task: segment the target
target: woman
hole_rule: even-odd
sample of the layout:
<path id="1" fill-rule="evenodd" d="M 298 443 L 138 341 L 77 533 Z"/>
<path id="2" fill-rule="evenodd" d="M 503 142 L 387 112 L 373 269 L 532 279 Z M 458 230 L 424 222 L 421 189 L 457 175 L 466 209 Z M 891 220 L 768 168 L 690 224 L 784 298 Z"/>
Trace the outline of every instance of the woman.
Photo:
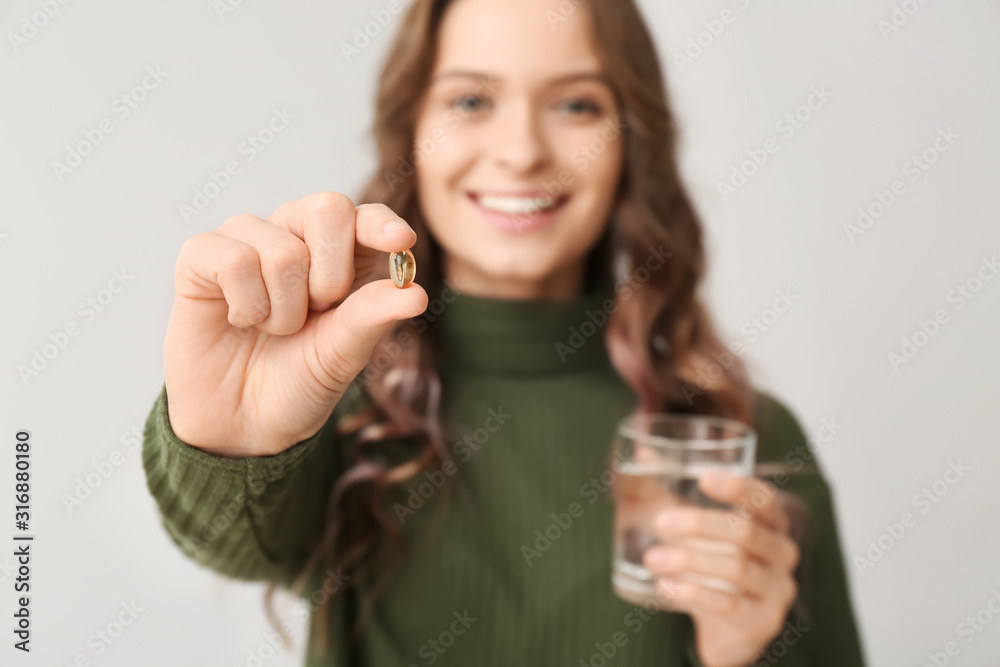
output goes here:
<path id="1" fill-rule="evenodd" d="M 241 214 L 183 244 L 177 264 L 175 301 L 163 349 L 165 382 L 147 423 L 143 454 L 148 483 L 170 535 L 190 557 L 230 577 L 271 582 L 302 595 L 294 613 L 311 616 L 307 664 L 426 665 L 640 665 L 862 665 L 828 487 L 819 474 L 784 478 L 780 489 L 736 476 L 700 482 L 706 494 L 739 507 L 756 500 L 738 530 L 721 509 L 686 508 L 663 525 L 663 536 L 705 536 L 734 543 L 733 555 L 657 545 L 644 551 L 644 563 L 660 578 L 657 598 L 641 608 L 614 597 L 609 581 L 612 510 L 605 476 L 613 424 L 635 409 L 721 415 L 753 424 L 759 433 L 758 460 L 777 460 L 806 451 L 803 431 L 782 404 L 750 387 L 737 358 L 719 341 L 695 292 L 706 268 L 700 227 L 675 165 L 675 133 L 651 39 L 631 1 L 605 0 L 582 3 L 529 0 L 415 0 L 402 21 L 380 81 L 375 126 L 380 165 L 357 206 L 343 194 L 321 192 L 284 204 L 266 219 Z M 413 248 L 418 282 L 400 290 L 388 279 L 386 253 Z M 686 571 L 726 579 L 741 593 L 725 593 L 676 577 Z M 806 528 L 798 534 L 781 496 L 802 498 Z M 657 611 L 667 599 L 687 613 Z"/>

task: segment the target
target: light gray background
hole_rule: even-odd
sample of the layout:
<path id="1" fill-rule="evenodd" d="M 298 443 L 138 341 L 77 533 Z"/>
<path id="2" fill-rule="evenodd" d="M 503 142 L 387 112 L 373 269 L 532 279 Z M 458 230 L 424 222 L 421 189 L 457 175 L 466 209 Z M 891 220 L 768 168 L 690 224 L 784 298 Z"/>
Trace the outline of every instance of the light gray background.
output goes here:
<path id="1" fill-rule="evenodd" d="M 962 650 L 950 665 L 992 665 L 1000 651 L 1000 617 L 966 643 L 956 627 L 1000 589 L 1000 533 L 997 520 L 1000 279 L 990 281 L 959 311 L 948 290 L 974 276 L 982 258 L 1000 254 L 997 199 L 1000 171 L 1000 8 L 995 0 L 929 0 L 897 31 L 885 36 L 877 25 L 894 11 L 890 0 L 645 2 L 641 3 L 659 44 L 682 135 L 682 167 L 707 228 L 712 270 L 706 289 L 726 340 L 744 342 L 759 383 L 787 401 L 811 436 L 831 417 L 844 427 L 818 451 L 835 492 L 846 559 L 862 554 L 907 510 L 918 520 L 871 569 L 850 568 L 851 586 L 871 665 L 922 664 L 951 640 Z M 247 0 L 221 17 L 211 2 L 69 2 L 16 51 L 8 36 L 40 10 L 38 0 L 9 0 L 0 6 L 0 128 L 2 203 L 0 269 L 4 295 L 1 488 L 4 544 L 12 544 L 13 434 L 22 427 L 33 432 L 33 655 L 28 659 L 11 649 L 12 556 L 0 556 L 4 664 L 66 665 L 83 653 L 96 665 L 245 665 L 268 631 L 258 585 L 227 582 L 184 558 L 160 527 L 129 430 L 141 428 L 162 381 L 162 341 L 172 301 L 172 270 L 182 241 L 242 211 L 266 216 L 281 202 L 326 189 L 356 196 L 374 163 L 368 128 L 376 73 L 399 15 L 349 63 L 340 50 L 385 2 L 271 2 Z M 739 191 L 723 202 L 716 183 L 770 135 L 781 147 Z M 244 168 L 205 211 L 186 224 L 177 208 L 232 158 Z M 897 177 L 907 190 L 865 235 L 850 243 L 842 227 Z M 909 364 L 893 371 L 886 357 L 941 307 L 951 318 Z M 60 183 L 51 165 L 106 116 L 115 130 Z M 250 164 L 236 151 L 247 135 L 266 126 L 275 106 L 295 114 L 289 126 Z M 940 127 L 950 127 L 960 137 L 916 183 L 903 173 L 905 161 L 931 145 Z M 672 57 L 727 7 L 736 17 L 693 63 L 679 69 Z M 26 385 L 16 369 L 72 321 L 81 331 Z M 791 138 L 783 139 L 774 123 L 806 101 L 812 86 L 825 86 L 833 95 Z M 62 499 L 116 449 L 125 461 L 72 513 Z M 143 609 L 135 622 L 100 656 L 87 639 L 133 600 Z M 924 515 L 911 499 L 958 460 L 972 468 Z M 778 289 L 791 289 L 798 300 L 754 343 L 741 328 L 770 305 Z M 124 120 L 113 112 L 114 100 L 142 82 L 147 65 L 169 74 Z M 76 308 L 123 269 L 135 278 L 90 322 Z M 265 665 L 298 665 L 299 655 L 278 654 Z"/>

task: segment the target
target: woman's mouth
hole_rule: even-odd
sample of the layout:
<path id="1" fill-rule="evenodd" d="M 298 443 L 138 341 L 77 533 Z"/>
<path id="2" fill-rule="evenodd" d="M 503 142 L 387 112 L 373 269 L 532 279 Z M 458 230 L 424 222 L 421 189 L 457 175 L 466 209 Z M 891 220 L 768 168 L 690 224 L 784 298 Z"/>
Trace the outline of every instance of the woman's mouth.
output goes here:
<path id="1" fill-rule="evenodd" d="M 568 199 L 568 194 L 555 197 L 545 191 L 536 191 L 513 194 L 504 194 L 480 192 L 467 192 L 469 200 L 488 224 L 502 231 L 517 233 L 524 233 L 543 228 L 553 221 Z"/>

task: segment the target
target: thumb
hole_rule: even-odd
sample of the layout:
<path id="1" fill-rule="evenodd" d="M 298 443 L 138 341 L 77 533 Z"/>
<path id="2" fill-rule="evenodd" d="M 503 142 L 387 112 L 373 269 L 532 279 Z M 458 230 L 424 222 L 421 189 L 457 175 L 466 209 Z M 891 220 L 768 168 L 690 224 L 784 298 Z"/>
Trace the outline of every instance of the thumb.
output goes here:
<path id="1" fill-rule="evenodd" d="M 322 315 L 317 323 L 315 340 L 316 352 L 314 356 L 321 368 L 315 369 L 318 378 L 328 380 L 323 384 L 344 390 L 369 361 L 375 347 L 383 335 L 399 320 L 418 316 L 426 310 L 428 303 L 428 295 L 422 287 L 415 283 L 404 289 L 397 288 L 391 280 L 383 279 L 367 283 L 352 293 L 336 308 Z"/>

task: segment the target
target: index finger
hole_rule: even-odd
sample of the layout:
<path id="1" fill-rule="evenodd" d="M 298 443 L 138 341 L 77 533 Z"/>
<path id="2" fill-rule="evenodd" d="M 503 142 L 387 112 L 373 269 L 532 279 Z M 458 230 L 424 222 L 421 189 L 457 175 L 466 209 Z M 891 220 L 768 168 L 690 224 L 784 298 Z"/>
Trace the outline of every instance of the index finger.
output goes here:
<path id="1" fill-rule="evenodd" d="M 699 487 L 710 497 L 731 504 L 736 512 L 741 518 L 748 519 L 752 517 L 776 531 L 786 535 L 790 527 L 790 521 L 783 505 L 779 502 L 777 487 L 772 483 L 752 477 L 745 477 L 722 471 L 713 470 L 699 478 Z"/>
<path id="2" fill-rule="evenodd" d="M 348 196 L 333 192 L 320 192 L 280 205 L 267 220 L 304 240 L 310 254 L 309 281 L 309 307 L 314 310 L 323 310 L 346 297 L 355 281 L 356 260 L 363 258 L 373 258 L 382 253 L 407 249 L 416 242 L 416 233 L 386 205 L 374 203 L 355 206 Z"/>

